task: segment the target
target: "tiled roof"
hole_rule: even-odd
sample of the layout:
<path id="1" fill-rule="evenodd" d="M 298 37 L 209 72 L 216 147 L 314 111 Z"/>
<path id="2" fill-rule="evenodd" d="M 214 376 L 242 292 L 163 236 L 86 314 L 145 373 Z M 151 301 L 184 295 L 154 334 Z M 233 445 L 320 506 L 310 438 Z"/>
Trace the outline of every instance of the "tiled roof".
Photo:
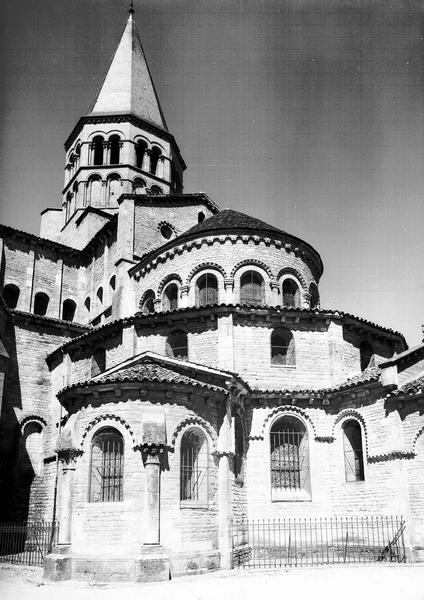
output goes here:
<path id="1" fill-rule="evenodd" d="M 382 370 L 377 367 L 373 367 L 368 369 L 367 369 L 361 373 L 351 377 L 337 385 L 329 388 L 311 389 L 286 389 L 282 390 L 274 389 L 253 391 L 253 395 L 262 395 L 260 394 L 273 395 L 301 394 L 310 395 L 322 395 L 336 393 L 363 384 L 378 381 Z"/>
<path id="2" fill-rule="evenodd" d="M 413 395 L 419 395 L 424 394 L 424 375 L 421 376 L 413 380 L 408 382 L 396 390 L 395 390 L 390 394 L 391 396 L 406 395 L 408 394 Z"/>
<path id="3" fill-rule="evenodd" d="M 175 384 L 188 385 L 200 387 L 216 391 L 223 391 L 223 388 L 205 383 L 190 377 L 178 373 L 172 370 L 153 362 L 142 362 L 105 375 L 100 375 L 90 380 L 76 383 L 66 387 L 59 392 L 60 395 L 72 389 L 89 386 L 90 387 L 103 384 L 110 383 L 141 382 L 153 382 Z"/>
<path id="4" fill-rule="evenodd" d="M 221 230 L 244 229 L 263 230 L 286 234 L 287 233 L 261 220 L 231 209 L 226 209 L 221 212 L 207 219 L 184 232 L 184 234 L 189 235 L 193 233 Z"/>
<path id="5" fill-rule="evenodd" d="M 44 316 L 14 309 L 10 310 L 11 314 L 19 318 L 28 318 L 39 321 L 43 321 L 47 323 L 61 325 L 65 328 L 72 328 L 85 330 L 85 332 L 78 336 L 78 339 L 84 336 L 92 330 L 93 330 L 92 326 L 79 323 L 72 321 L 68 321 L 61 319 Z M 73 340 L 77 338 L 73 338 Z"/>

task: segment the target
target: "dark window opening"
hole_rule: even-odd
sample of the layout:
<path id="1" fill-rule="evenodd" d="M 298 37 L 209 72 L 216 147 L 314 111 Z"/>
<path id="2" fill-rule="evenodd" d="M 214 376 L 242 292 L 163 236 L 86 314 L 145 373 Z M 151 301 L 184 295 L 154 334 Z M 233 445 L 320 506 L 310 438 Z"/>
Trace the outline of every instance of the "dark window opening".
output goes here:
<path id="1" fill-rule="evenodd" d="M 114 275 L 110 278 L 109 285 L 112 291 L 114 291 L 116 286 L 116 276 Z"/>
<path id="2" fill-rule="evenodd" d="M 103 165 L 104 160 L 103 157 L 104 147 L 103 149 L 104 141 L 102 136 L 94 136 L 92 145 L 93 151 L 93 163 L 95 166 L 99 166 Z"/>
<path id="3" fill-rule="evenodd" d="M 145 141 L 139 140 L 136 144 L 135 150 L 136 152 L 136 167 L 142 169 L 143 165 L 143 159 L 145 155 L 145 153 L 147 149 L 147 144 Z"/>
<path id="4" fill-rule="evenodd" d="M 234 421 L 235 448 L 234 463 L 234 473 L 235 477 L 241 477 L 243 468 L 244 444 L 243 426 L 241 418 L 239 414 L 236 414 Z"/>
<path id="5" fill-rule="evenodd" d="M 218 282 L 217 277 L 211 274 L 207 273 L 198 278 L 196 285 L 196 306 L 204 306 L 218 303 Z"/>
<path id="6" fill-rule="evenodd" d="M 162 153 L 160 149 L 158 147 L 154 146 L 151 151 L 150 154 L 150 173 L 152 174 L 156 174 L 159 159 Z"/>
<path id="7" fill-rule="evenodd" d="M 92 357 L 91 377 L 95 377 L 106 370 L 106 352 L 104 348 L 98 348 L 94 353 Z"/>
<path id="8" fill-rule="evenodd" d="M 344 452 L 345 472 L 346 482 L 359 481 L 364 481 L 364 471 L 363 458 L 362 441 L 361 428 L 358 422 L 354 420 L 348 420 L 343 426 L 343 438 Z"/>
<path id="9" fill-rule="evenodd" d="M 34 303 L 34 307 L 33 312 L 38 315 L 43 316 L 45 316 L 47 312 L 49 301 L 49 296 L 46 294 L 42 292 L 38 292 L 35 296 Z"/>
<path id="10" fill-rule="evenodd" d="M 71 299 L 67 299 L 63 302 L 62 311 L 62 319 L 68 321 L 73 321 L 75 315 L 76 307 L 76 303 Z"/>
<path id="11" fill-rule="evenodd" d="M 100 304 L 104 303 L 103 302 L 103 288 L 101 287 L 99 287 L 97 291 L 96 295 Z"/>
<path id="12" fill-rule="evenodd" d="M 360 362 L 361 372 L 370 367 L 373 366 L 373 360 L 374 352 L 372 347 L 369 342 L 363 341 L 360 345 Z"/>
<path id="13" fill-rule="evenodd" d="M 151 314 L 155 312 L 154 299 L 154 291 L 149 291 L 151 292 L 147 292 L 144 298 L 141 308 L 141 312 L 146 315 Z"/>
<path id="14" fill-rule="evenodd" d="M 187 335 L 185 331 L 181 330 L 173 330 L 168 336 L 166 343 L 166 354 L 168 357 L 175 358 L 182 360 L 188 360 L 188 348 Z"/>
<path id="15" fill-rule="evenodd" d="M 282 287 L 283 301 L 283 306 L 288 307 L 300 308 L 300 293 L 299 288 L 295 281 L 290 278 L 288 278 L 283 281 Z"/>
<path id="16" fill-rule="evenodd" d="M 110 148 L 110 164 L 119 164 L 120 160 L 120 137 L 116 134 L 111 136 L 109 140 Z"/>
<path id="17" fill-rule="evenodd" d="M 310 308 L 315 309 L 319 307 L 319 300 L 320 302 L 318 289 L 316 285 L 317 284 L 311 283 L 309 288 L 310 300 Z"/>
<path id="18" fill-rule="evenodd" d="M 20 289 L 16 285 L 12 284 L 7 284 L 3 289 L 3 298 L 8 308 L 13 309 L 17 307 L 18 302 L 20 293 Z"/>
<path id="19" fill-rule="evenodd" d="M 150 194 L 154 195 L 158 195 L 163 193 L 162 189 L 158 186 L 154 185 L 150 187 Z"/>
<path id="20" fill-rule="evenodd" d="M 174 283 L 167 285 L 164 291 L 162 303 L 164 311 L 170 310 L 174 310 L 178 308 L 178 286 Z"/>
<path id="21" fill-rule="evenodd" d="M 202 223 L 205 219 L 205 215 L 201 210 L 198 214 L 198 223 Z"/>
<path id="22" fill-rule="evenodd" d="M 271 335 L 271 365 L 295 365 L 295 344 L 293 334 L 288 329 L 282 328 L 276 328 Z"/>
<path id="23" fill-rule="evenodd" d="M 162 236 L 166 239 L 170 239 L 173 233 L 173 229 L 172 228 L 169 224 L 165 223 L 160 226 L 160 232 Z"/>
<path id="24" fill-rule="evenodd" d="M 90 481 L 89 502 L 111 502 L 122 501 L 123 497 L 123 455 L 124 445 L 122 436 L 119 432 L 112 428 L 104 428 L 97 432 L 93 437 L 91 445 Z"/>
<path id="25" fill-rule="evenodd" d="M 87 297 L 85 300 L 84 305 L 86 308 L 88 313 L 90 313 L 91 307 L 91 301 L 90 297 Z"/>
<path id="26" fill-rule="evenodd" d="M 240 302 L 243 304 L 264 304 L 264 281 L 261 275 L 254 271 L 248 271 L 243 274 L 240 280 Z"/>

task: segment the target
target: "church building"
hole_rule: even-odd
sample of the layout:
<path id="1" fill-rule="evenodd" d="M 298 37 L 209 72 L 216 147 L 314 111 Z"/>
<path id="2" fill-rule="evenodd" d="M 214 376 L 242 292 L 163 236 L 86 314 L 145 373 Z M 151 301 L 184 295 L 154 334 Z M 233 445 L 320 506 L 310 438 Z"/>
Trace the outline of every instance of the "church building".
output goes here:
<path id="1" fill-rule="evenodd" d="M 149 580 L 249 563 L 252 549 L 246 532 L 234 535 L 241 523 L 302 519 L 315 522 L 332 519 L 401 518 L 401 530 L 392 531 L 382 542 L 386 550 L 402 533 L 406 561 L 424 560 L 424 344 L 409 349 L 402 334 L 341 310 L 321 308 L 319 289 L 323 266 L 319 253 L 306 241 L 261 220 L 230 209 L 223 210 L 204 193 L 184 193 L 185 161 L 167 124 L 149 71 L 132 10 L 92 111 L 81 117 L 65 141 L 65 179 L 60 206 L 43 210 L 39 236 L 0 225 L 0 451 L 1 521 L 58 521 L 58 539 L 45 563 L 45 574 L 52 579 L 82 578 Z"/>

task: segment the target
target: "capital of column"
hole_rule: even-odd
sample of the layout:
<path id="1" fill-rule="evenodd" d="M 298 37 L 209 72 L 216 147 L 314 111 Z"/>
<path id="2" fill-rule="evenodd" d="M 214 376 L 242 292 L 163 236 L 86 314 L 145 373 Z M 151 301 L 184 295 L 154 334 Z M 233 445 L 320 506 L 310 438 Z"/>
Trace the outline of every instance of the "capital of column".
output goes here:
<path id="1" fill-rule="evenodd" d="M 275 291 L 279 291 L 279 284 L 277 280 L 270 280 L 269 284 L 271 289 L 271 290 Z"/>
<path id="2" fill-rule="evenodd" d="M 230 289 L 234 288 L 234 278 L 225 278 L 224 281 L 224 285 L 225 289 L 230 288 Z"/>
<path id="3" fill-rule="evenodd" d="M 188 295 L 190 287 L 189 285 L 185 285 L 180 287 L 180 293 L 181 297 L 184 296 Z"/>
<path id="4" fill-rule="evenodd" d="M 79 449 L 71 447 L 72 448 L 60 448 L 56 450 L 56 453 L 60 462 L 64 465 L 63 466 L 75 467 L 76 459 L 83 454 L 83 451 Z"/>

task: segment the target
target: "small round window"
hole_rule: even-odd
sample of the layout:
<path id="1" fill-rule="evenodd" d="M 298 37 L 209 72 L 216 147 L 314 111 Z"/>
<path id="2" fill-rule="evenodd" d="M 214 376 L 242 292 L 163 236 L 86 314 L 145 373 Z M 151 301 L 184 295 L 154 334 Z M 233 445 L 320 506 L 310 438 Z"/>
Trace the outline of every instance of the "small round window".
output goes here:
<path id="1" fill-rule="evenodd" d="M 173 233 L 173 231 L 172 227 L 168 224 L 165 223 L 160 226 L 160 232 L 162 236 L 166 239 L 170 239 Z"/>

